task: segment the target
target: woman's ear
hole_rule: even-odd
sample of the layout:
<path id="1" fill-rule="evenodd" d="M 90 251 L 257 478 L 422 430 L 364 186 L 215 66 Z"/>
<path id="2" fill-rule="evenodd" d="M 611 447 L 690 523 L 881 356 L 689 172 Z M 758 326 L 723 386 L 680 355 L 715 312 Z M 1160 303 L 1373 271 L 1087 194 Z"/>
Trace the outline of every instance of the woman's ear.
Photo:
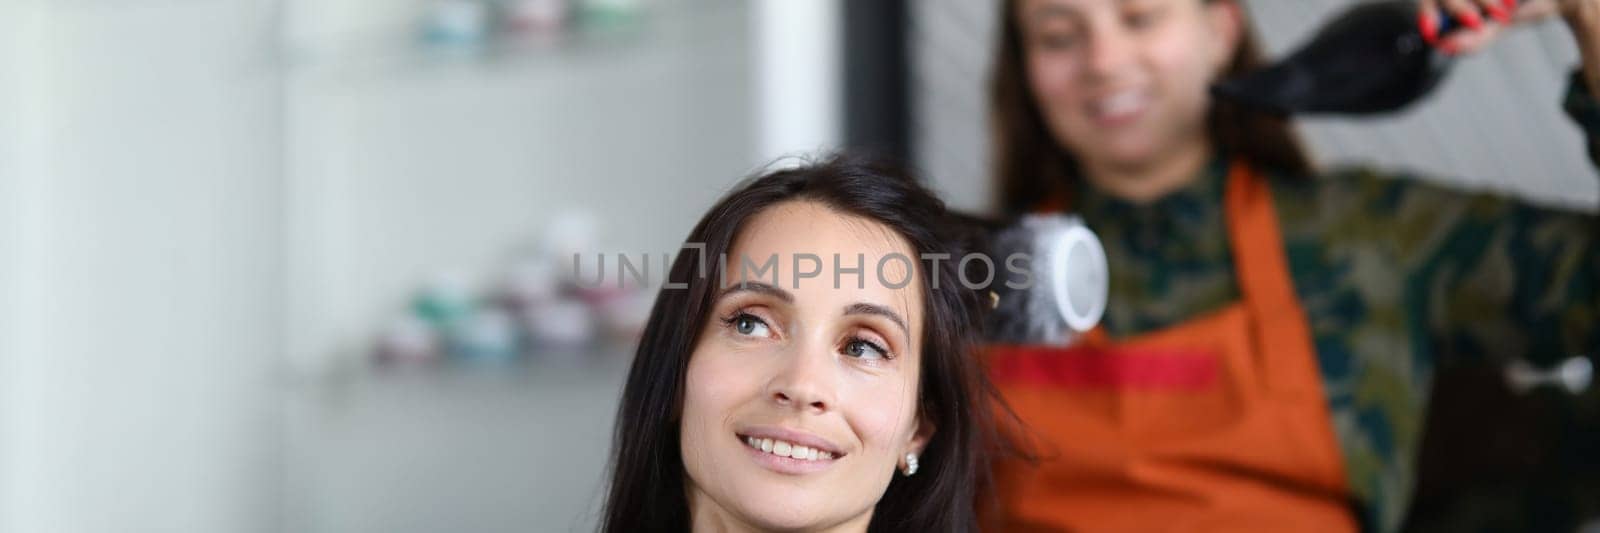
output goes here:
<path id="1" fill-rule="evenodd" d="M 928 443 L 934 434 L 936 428 L 933 424 L 929 422 L 927 417 L 923 417 L 919 416 L 911 438 L 906 450 L 907 453 L 913 453 L 920 456 Z"/>
<path id="2" fill-rule="evenodd" d="M 1219 75 L 1228 67 L 1238 50 L 1245 30 L 1245 18 L 1243 9 L 1238 0 L 1202 0 L 1205 4 L 1206 17 L 1210 29 L 1218 44 L 1213 50 L 1212 65 L 1214 74 Z"/>

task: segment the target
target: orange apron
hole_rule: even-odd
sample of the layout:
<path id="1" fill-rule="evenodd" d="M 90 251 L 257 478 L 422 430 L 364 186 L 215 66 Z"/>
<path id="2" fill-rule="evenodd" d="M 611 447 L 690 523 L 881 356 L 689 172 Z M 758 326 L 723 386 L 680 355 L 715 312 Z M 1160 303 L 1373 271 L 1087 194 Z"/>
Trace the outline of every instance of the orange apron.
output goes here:
<path id="1" fill-rule="evenodd" d="M 1228 179 L 1224 206 L 1243 301 L 1188 322 L 1122 341 L 1112 341 L 1098 328 L 1071 348 L 1011 345 L 991 345 L 986 351 L 994 380 L 1024 426 L 1015 436 L 1038 462 L 1002 461 L 995 469 L 1000 508 L 993 518 L 1003 531 L 1135 531 L 1140 532 L 1355 531 L 1357 527 L 1346 489 L 1342 460 L 1332 428 L 1308 325 L 1293 289 L 1268 183 L 1244 165 L 1234 165 Z"/>

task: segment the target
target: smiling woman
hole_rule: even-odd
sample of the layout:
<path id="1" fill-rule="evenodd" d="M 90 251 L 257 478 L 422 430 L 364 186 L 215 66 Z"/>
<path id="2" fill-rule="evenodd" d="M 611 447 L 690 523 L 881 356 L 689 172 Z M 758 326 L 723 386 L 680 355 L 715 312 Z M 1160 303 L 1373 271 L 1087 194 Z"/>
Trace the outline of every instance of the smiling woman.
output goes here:
<path id="1" fill-rule="evenodd" d="M 746 183 L 716 204 L 690 233 L 688 245 L 705 245 L 701 253 L 679 255 L 656 302 L 624 389 L 614 438 L 612 476 L 603 525 L 604 531 L 975 531 L 977 493 L 987 481 L 986 459 L 996 443 L 989 408 L 996 397 L 974 357 L 981 307 L 977 293 L 960 285 L 953 262 L 889 262 L 886 257 L 958 256 L 942 203 L 903 172 L 837 157 L 823 163 L 770 173 Z M 736 265 L 739 258 L 777 258 L 777 265 L 795 264 L 796 257 L 859 257 L 862 261 L 820 276 L 774 271 L 771 278 L 753 278 L 741 267 L 724 272 L 707 264 Z M 888 271 L 868 276 L 872 264 Z"/>

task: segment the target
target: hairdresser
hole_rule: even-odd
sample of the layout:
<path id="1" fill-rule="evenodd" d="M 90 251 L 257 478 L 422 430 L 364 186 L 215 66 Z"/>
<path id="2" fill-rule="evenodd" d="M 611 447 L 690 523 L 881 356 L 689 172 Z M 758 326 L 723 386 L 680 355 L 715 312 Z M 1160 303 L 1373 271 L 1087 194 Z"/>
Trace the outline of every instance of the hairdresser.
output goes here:
<path id="1" fill-rule="evenodd" d="M 1103 241 L 1110 270 L 1109 303 L 1099 327 L 1069 349 L 996 345 L 989 353 L 994 377 L 1023 425 L 1017 433 L 1034 457 L 997 465 L 996 531 L 1393 531 L 1401 527 L 1416 483 L 1418 454 L 1434 370 L 1454 362 L 1521 359 L 1544 365 L 1600 350 L 1600 221 L 1593 215 L 1534 207 L 1512 199 L 1457 191 L 1397 173 L 1316 170 L 1285 122 L 1245 113 L 1209 96 L 1212 83 L 1261 65 L 1244 6 L 1239 0 L 1006 0 L 991 90 L 997 187 L 1007 213 L 1065 212 L 1080 215 Z M 1590 88 L 1600 87 L 1600 0 L 1424 0 L 1417 22 L 1441 50 L 1462 56 L 1482 49 L 1517 25 L 1560 16 L 1583 52 L 1563 103 L 1530 99 L 1517 105 L 1561 105 L 1597 147 L 1600 113 Z M 1449 12 L 1465 28 L 1437 36 L 1440 9 Z"/>

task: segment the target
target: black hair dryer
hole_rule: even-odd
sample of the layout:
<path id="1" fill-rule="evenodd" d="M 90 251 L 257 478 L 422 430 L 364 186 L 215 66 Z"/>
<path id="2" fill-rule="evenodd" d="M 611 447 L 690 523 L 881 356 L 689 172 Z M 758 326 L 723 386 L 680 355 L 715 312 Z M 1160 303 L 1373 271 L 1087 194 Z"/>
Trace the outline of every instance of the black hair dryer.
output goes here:
<path id="1" fill-rule="evenodd" d="M 1217 84 L 1212 89 L 1215 96 L 1261 112 L 1282 116 L 1301 114 L 1347 115 L 1371 115 L 1397 111 L 1428 95 L 1444 77 L 1453 61 L 1451 57 L 1429 45 L 1417 24 L 1417 5 L 1408 0 L 1383 0 L 1358 5 L 1342 13 L 1323 26 L 1312 40 L 1276 64 Z M 1447 29 L 1455 25 L 1446 17 L 1440 17 Z"/>

